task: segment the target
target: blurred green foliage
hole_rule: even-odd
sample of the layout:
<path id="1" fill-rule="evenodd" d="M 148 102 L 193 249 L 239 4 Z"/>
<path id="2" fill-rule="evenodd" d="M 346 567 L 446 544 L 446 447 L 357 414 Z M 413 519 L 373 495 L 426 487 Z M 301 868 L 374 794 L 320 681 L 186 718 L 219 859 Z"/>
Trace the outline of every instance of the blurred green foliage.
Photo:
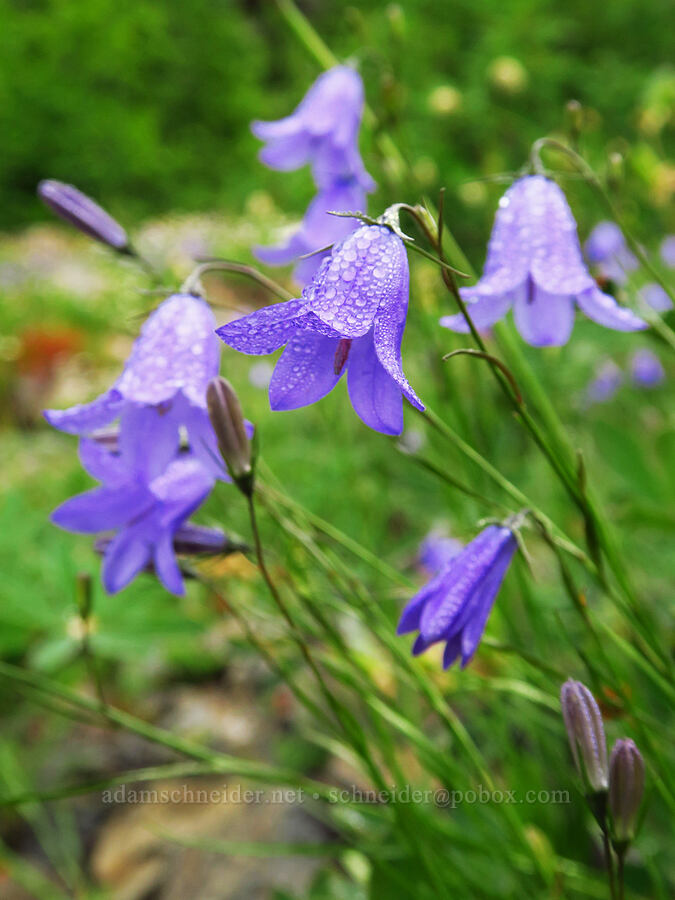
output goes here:
<path id="1" fill-rule="evenodd" d="M 0 227 L 11 228 L 45 216 L 34 196 L 36 181 L 45 176 L 73 182 L 131 220 L 173 209 L 238 209 L 254 187 L 270 188 L 282 203 L 299 212 L 312 189 L 304 172 L 283 180 L 251 163 L 257 146 L 248 129 L 251 118 L 277 117 L 292 109 L 318 71 L 315 64 L 285 28 L 275 4 L 258 0 L 206 0 L 121 3 L 103 0 L 0 0 L 0 172 Z M 424 0 L 352 4 L 309 1 L 300 4 L 339 57 L 353 57 L 363 72 L 368 98 L 382 124 L 396 133 L 424 188 L 520 168 L 533 139 L 562 125 L 565 102 L 574 97 L 587 106 L 586 136 L 597 144 L 609 140 L 616 148 L 645 134 L 672 148 L 675 77 L 672 68 L 672 4 L 667 0 L 618 0 L 601 8 L 584 0 L 513 0 L 509 3 Z M 469 207 L 480 200 L 480 185 L 464 195 Z M 641 166 L 649 165 L 650 153 L 642 149 Z"/>

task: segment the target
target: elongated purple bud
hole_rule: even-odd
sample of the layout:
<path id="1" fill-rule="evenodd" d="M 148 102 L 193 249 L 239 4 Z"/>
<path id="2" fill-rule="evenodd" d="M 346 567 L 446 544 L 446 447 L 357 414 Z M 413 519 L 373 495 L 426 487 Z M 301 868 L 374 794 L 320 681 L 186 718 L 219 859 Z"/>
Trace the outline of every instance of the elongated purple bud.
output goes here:
<path id="1" fill-rule="evenodd" d="M 616 844 L 626 846 L 634 837 L 636 823 L 644 791 L 645 773 L 644 761 L 634 742 L 629 739 L 620 739 L 615 744 L 611 752 L 609 771 L 609 805 L 611 817 L 613 839 Z"/>
<path id="2" fill-rule="evenodd" d="M 37 190 L 38 194 L 45 204 L 51 208 L 56 215 L 90 237 L 107 245 L 118 252 L 126 252 L 129 247 L 129 239 L 125 229 L 95 202 L 73 186 L 54 180 L 44 180 L 39 183 Z"/>
<path id="3" fill-rule="evenodd" d="M 252 450 L 239 400 L 233 388 L 227 380 L 219 376 L 210 381 L 206 394 L 207 405 L 209 416 L 217 438 L 220 451 L 229 473 L 236 484 L 244 493 L 250 496 L 253 488 L 253 465 Z"/>
<path id="4" fill-rule="evenodd" d="M 608 788 L 608 766 L 605 736 L 601 712 L 592 694 L 582 683 L 570 679 L 563 684 L 561 691 L 561 703 L 563 716 L 575 765 L 589 794 L 605 793 Z"/>

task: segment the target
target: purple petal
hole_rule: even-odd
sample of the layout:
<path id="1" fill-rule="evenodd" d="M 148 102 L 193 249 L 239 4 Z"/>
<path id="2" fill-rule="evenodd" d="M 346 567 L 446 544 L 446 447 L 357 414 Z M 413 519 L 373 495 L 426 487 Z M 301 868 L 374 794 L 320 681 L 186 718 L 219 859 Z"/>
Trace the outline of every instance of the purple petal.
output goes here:
<path id="1" fill-rule="evenodd" d="M 493 295 L 483 295 L 475 288 L 460 288 L 460 293 L 467 306 L 467 310 L 476 328 L 480 330 L 490 327 L 506 315 L 513 302 L 513 292 Z M 440 324 L 444 327 L 459 333 L 469 333 L 470 329 L 463 314 L 459 313 L 453 315 L 445 316 L 440 319 Z"/>
<path id="2" fill-rule="evenodd" d="M 93 478 L 110 486 L 115 483 L 120 483 L 129 478 L 129 474 L 117 452 L 113 452 L 108 446 L 94 439 L 82 438 L 79 444 L 79 458 L 83 467 Z"/>
<path id="3" fill-rule="evenodd" d="M 154 549 L 153 559 L 156 574 L 163 586 L 171 593 L 181 596 L 185 593 L 182 575 L 175 556 L 171 533 L 166 532 L 160 537 Z"/>
<path id="4" fill-rule="evenodd" d="M 444 582 L 444 575 L 439 574 L 435 576 L 414 595 L 403 610 L 401 616 L 397 629 L 397 634 L 404 634 L 419 629 L 420 619 L 423 610 L 425 606 L 432 598 L 435 594 L 437 590 L 442 589 Z"/>
<path id="5" fill-rule="evenodd" d="M 102 570 L 102 579 L 105 590 L 110 594 L 114 594 L 126 587 L 145 566 L 150 562 L 152 554 L 153 535 L 148 533 L 141 527 L 136 526 L 121 531 L 111 542 L 105 552 Z"/>
<path id="6" fill-rule="evenodd" d="M 660 246 L 660 254 L 663 261 L 669 268 L 675 268 L 675 235 L 668 235 L 663 240 Z"/>
<path id="7" fill-rule="evenodd" d="M 163 526 L 176 528 L 201 504 L 213 487 L 214 479 L 212 475 L 192 453 L 184 453 L 170 464 L 163 473 L 151 482 L 150 488 L 158 503 L 158 516 Z"/>
<path id="8" fill-rule="evenodd" d="M 174 534 L 173 541 L 175 552 L 192 555 L 201 554 L 213 554 L 229 552 L 237 548 L 237 544 L 231 544 L 226 535 L 220 529 L 197 525 L 189 522 L 177 528 Z"/>
<path id="9" fill-rule="evenodd" d="M 383 367 L 376 354 L 371 334 L 363 337 L 353 340 L 347 364 L 348 370 L 348 387 L 350 399 L 354 409 L 363 422 L 372 429 L 385 434 L 396 435 L 401 434 L 403 427 L 403 417 L 401 389 Z"/>
<path id="10" fill-rule="evenodd" d="M 177 454 L 179 447 L 179 426 L 185 422 L 185 416 L 181 414 L 187 406 L 180 393 L 175 398 L 159 406 L 152 406 L 130 403 L 126 405 L 120 419 L 119 454 L 126 468 L 146 482 L 160 474 Z"/>
<path id="11" fill-rule="evenodd" d="M 577 302 L 581 310 L 592 320 L 605 327 L 620 331 L 635 331 L 647 328 L 648 324 L 627 308 L 619 306 L 613 297 L 603 293 L 597 286 L 578 295 Z"/>
<path id="12" fill-rule="evenodd" d="M 120 413 L 123 403 L 122 395 L 115 387 L 87 404 L 76 405 L 65 410 L 45 410 L 44 415 L 49 424 L 61 431 L 72 434 L 88 434 L 111 423 Z"/>
<path id="13" fill-rule="evenodd" d="M 176 294 L 163 301 L 142 326 L 140 336 L 135 342 L 123 373 L 116 386 L 126 399 L 145 404 L 158 404 L 170 399 L 181 389 L 190 402 L 204 407 L 207 383 L 218 373 L 220 346 L 214 336 L 215 320 L 209 305 L 201 298 L 188 294 Z"/>
<path id="14" fill-rule="evenodd" d="M 123 488 L 100 488 L 76 496 L 66 501 L 53 512 L 50 518 L 53 523 L 66 530 L 81 533 L 95 533 L 118 528 L 150 508 L 153 502 L 152 496 L 143 485 L 130 485 Z"/>
<path id="15" fill-rule="evenodd" d="M 365 225 L 350 234 L 343 243 L 333 249 L 331 257 L 323 263 L 315 279 L 302 293 L 307 305 L 307 311 L 315 313 L 321 321 L 337 331 L 345 338 L 361 337 L 370 330 L 378 309 L 400 301 L 402 285 L 408 281 L 408 261 L 402 240 L 385 226 Z"/>
<path id="16" fill-rule="evenodd" d="M 397 384 L 411 404 L 420 410 L 424 410 L 424 405 L 409 383 L 402 370 L 401 351 L 402 336 L 405 328 L 408 302 L 408 270 L 406 265 L 404 276 L 401 281 L 399 294 L 388 303 L 382 305 L 375 319 L 373 334 L 374 347 L 379 360 L 386 371 Z"/>
<path id="17" fill-rule="evenodd" d="M 630 363 L 631 376 L 635 384 L 641 387 L 650 388 L 657 386 L 663 382 L 665 378 L 665 370 L 659 358 L 651 351 L 647 349 L 642 349 L 635 352 L 632 357 Z"/>
<path id="18" fill-rule="evenodd" d="M 524 340 L 534 346 L 562 346 L 568 341 L 574 324 L 574 303 L 570 296 L 550 294 L 529 281 L 516 297 L 514 305 L 514 317 L 516 326 Z"/>
<path id="19" fill-rule="evenodd" d="M 461 652 L 462 642 L 462 633 L 457 633 L 447 642 L 444 651 L 442 665 L 444 669 L 448 669 L 455 661 Z"/>
<path id="20" fill-rule="evenodd" d="M 643 300 L 657 312 L 666 312 L 673 308 L 673 302 L 665 290 L 657 283 L 648 283 L 641 289 L 640 293 Z"/>
<path id="21" fill-rule="evenodd" d="M 269 145 L 261 150 L 258 155 L 261 162 L 270 168 L 280 171 L 291 171 L 299 168 L 311 160 L 313 144 L 311 136 L 303 131 L 286 136 L 274 138 Z M 265 130 L 258 127 L 256 136 L 261 137 Z M 276 123 L 257 123 L 257 126 Z"/>
<path id="22" fill-rule="evenodd" d="M 221 339 L 232 348 L 244 353 L 254 355 L 265 355 L 273 352 L 289 340 L 296 330 L 294 320 L 305 306 L 306 300 L 293 299 L 288 301 L 265 307 L 251 314 L 220 327 L 216 332 Z"/>
<path id="23" fill-rule="evenodd" d="M 336 374 L 334 362 L 338 344 L 334 339 L 307 331 L 300 331 L 292 337 L 277 363 L 269 387 L 270 406 L 274 410 L 288 410 L 306 406 L 319 400 L 331 391 L 341 377 L 342 369 Z"/>

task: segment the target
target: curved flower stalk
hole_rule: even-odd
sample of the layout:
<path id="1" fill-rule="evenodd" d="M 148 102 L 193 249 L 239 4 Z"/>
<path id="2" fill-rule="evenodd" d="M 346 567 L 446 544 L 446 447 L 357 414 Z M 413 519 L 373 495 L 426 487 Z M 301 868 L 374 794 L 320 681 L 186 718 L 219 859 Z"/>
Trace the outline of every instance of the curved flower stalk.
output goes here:
<path id="1" fill-rule="evenodd" d="M 397 630 L 398 634 L 420 631 L 412 649 L 414 655 L 420 654 L 433 644 L 442 641 L 446 644 L 443 657 L 443 667 L 448 668 L 461 654 L 461 668 L 465 667 L 473 656 L 479 644 L 496 596 L 517 547 L 516 539 L 510 528 L 491 525 L 486 528 L 455 557 L 445 564 L 438 574 L 413 597 L 403 611 Z"/>
<path id="2" fill-rule="evenodd" d="M 268 144 L 260 153 L 260 160 L 272 168 L 286 171 L 310 164 L 318 192 L 307 210 L 300 226 L 283 245 L 255 248 L 255 254 L 260 260 L 271 265 L 282 265 L 341 241 L 356 227 L 356 220 L 328 215 L 332 211 L 365 211 L 367 194 L 376 186 L 366 171 L 359 153 L 358 136 L 364 102 L 363 84 L 357 72 L 346 66 L 336 66 L 317 79 L 297 108 L 289 117 L 275 122 L 254 122 L 251 127 L 255 135 Z M 302 285 L 308 283 L 316 272 L 325 254 L 317 254 L 307 259 L 301 259 L 294 271 L 295 278 Z"/>
<path id="3" fill-rule="evenodd" d="M 148 434 L 142 429 L 134 429 L 133 422 L 127 421 L 119 434 L 119 446 L 115 450 L 95 440 L 85 438 L 80 441 L 80 459 L 86 471 L 101 483 L 100 487 L 69 499 L 54 511 L 51 517 L 53 523 L 69 531 L 84 533 L 117 532 L 104 546 L 102 582 L 108 593 L 116 593 L 126 586 L 147 566 L 152 565 L 160 581 L 169 592 L 184 594 L 183 580 L 175 557 L 174 540 L 182 538 L 205 540 L 205 534 L 185 530 L 185 522 L 209 494 L 215 478 L 191 451 L 176 451 L 161 462 L 155 454 L 151 465 L 148 459 Z M 216 542 L 216 532 L 210 532 L 209 539 L 212 544 Z M 141 417 L 144 411 L 136 409 L 132 414 Z M 220 545 L 225 536 L 220 534 Z"/>
<path id="4" fill-rule="evenodd" d="M 301 298 L 269 306 L 219 328 L 216 333 L 232 348 L 251 355 L 267 355 L 285 344 L 286 348 L 277 363 L 268 389 L 272 410 L 291 410 L 314 403 L 330 392 L 346 370 L 350 400 L 357 414 L 369 427 L 386 434 L 400 434 L 403 426 L 402 394 L 418 409 L 425 409 L 403 374 L 400 349 L 407 315 L 409 284 L 408 260 L 403 242 L 390 228 L 382 225 L 363 225 L 350 235 L 325 259 L 313 280 L 303 291 Z"/>
<path id="5" fill-rule="evenodd" d="M 598 272 L 604 277 L 620 285 L 626 283 L 629 273 L 639 268 L 639 262 L 633 253 L 629 249 L 625 238 L 619 226 L 610 221 L 602 221 L 594 227 L 585 243 L 584 248 L 588 262 L 597 267 Z"/>
<path id="6" fill-rule="evenodd" d="M 517 180 L 500 200 L 490 241 L 483 275 L 475 286 L 460 289 L 476 328 L 486 328 L 501 319 L 513 307 L 516 326 L 524 340 L 534 346 L 564 345 L 568 340 L 573 329 L 575 304 L 592 320 L 606 327 L 622 331 L 634 331 L 646 328 L 648 324 L 600 290 L 584 264 L 574 219 L 563 193 L 553 181 L 541 175 L 530 175 Z M 462 314 L 442 317 L 441 325 L 455 331 L 465 333 L 469 330 Z"/>
<path id="7" fill-rule="evenodd" d="M 110 389 L 91 402 L 64 410 L 48 410 L 43 414 L 50 424 L 61 431 L 82 436 L 89 435 L 119 418 L 122 437 L 130 427 L 147 438 L 145 452 L 159 474 L 166 461 L 178 451 L 180 426 L 186 427 L 192 450 L 215 475 L 224 475 L 219 465 L 215 438 L 206 409 L 206 390 L 208 383 L 218 372 L 220 350 L 214 331 L 216 323 L 208 304 L 202 298 L 189 294 L 176 294 L 165 300 L 146 320 L 136 341 L 122 373 Z"/>

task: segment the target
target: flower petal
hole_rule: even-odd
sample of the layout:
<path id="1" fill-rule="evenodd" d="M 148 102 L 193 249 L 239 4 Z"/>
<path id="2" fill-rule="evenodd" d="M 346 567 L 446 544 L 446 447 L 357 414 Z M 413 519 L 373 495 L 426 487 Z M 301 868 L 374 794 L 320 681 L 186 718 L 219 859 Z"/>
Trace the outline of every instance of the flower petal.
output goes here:
<path id="1" fill-rule="evenodd" d="M 175 556 L 171 532 L 166 532 L 161 535 L 154 548 L 153 558 L 156 575 L 168 592 L 181 596 L 185 593 L 183 578 Z"/>
<path id="2" fill-rule="evenodd" d="M 576 299 L 579 306 L 583 313 L 597 323 L 601 325 L 615 330 L 628 332 L 642 330 L 649 327 L 647 323 L 627 308 L 619 306 L 613 297 L 603 293 L 597 286 L 579 294 Z"/>
<path id="3" fill-rule="evenodd" d="M 124 401 L 119 391 L 114 387 L 89 403 L 76 405 L 65 410 L 48 410 L 44 411 L 45 418 L 52 427 L 70 434 L 88 434 L 111 423 L 119 415 Z"/>
<path id="4" fill-rule="evenodd" d="M 265 355 L 273 352 L 287 342 L 295 331 L 294 320 L 306 304 L 304 300 L 294 299 L 265 307 L 246 316 L 228 323 L 217 329 L 216 333 L 230 347 L 244 353 L 254 355 Z"/>
<path id="5" fill-rule="evenodd" d="M 51 521 L 62 529 L 79 533 L 95 533 L 118 528 L 150 508 L 153 502 L 152 496 L 144 486 L 130 485 L 123 488 L 100 488 L 73 497 L 61 504 L 51 515 Z"/>
<path id="6" fill-rule="evenodd" d="M 151 561 L 153 537 L 151 533 L 147 533 L 139 524 L 130 528 L 124 529 L 112 540 L 105 552 L 102 570 L 102 579 L 105 590 L 110 594 L 115 594 L 128 585 L 135 577 Z"/>
<path id="7" fill-rule="evenodd" d="M 454 635 L 446 644 L 444 651 L 442 663 L 443 669 L 448 669 L 455 661 L 461 652 L 462 640 L 462 635 L 461 632 Z"/>
<path id="8" fill-rule="evenodd" d="M 119 445 L 119 456 L 126 469 L 146 482 L 160 474 L 177 454 L 179 447 L 179 425 L 183 423 L 181 408 L 188 405 L 182 401 L 180 393 L 177 397 L 160 406 L 152 406 L 135 403 L 126 404 L 120 420 Z"/>
<path id="9" fill-rule="evenodd" d="M 338 342 L 331 338 L 307 331 L 299 331 L 292 337 L 278 361 L 271 379 L 269 390 L 270 405 L 273 410 L 289 410 L 309 405 L 319 400 L 331 391 L 341 377 L 342 372 L 334 373 L 334 363 Z"/>
<path id="10" fill-rule="evenodd" d="M 403 610 L 399 622 L 397 629 L 397 634 L 404 634 L 419 629 L 420 617 L 425 605 L 429 602 L 436 592 L 444 584 L 444 577 L 438 573 L 414 595 Z"/>
<path id="11" fill-rule="evenodd" d="M 406 322 L 408 303 L 408 270 L 406 266 L 404 277 L 399 284 L 399 294 L 387 303 L 382 305 L 375 319 L 373 334 L 375 351 L 382 366 L 397 384 L 411 404 L 420 410 L 424 410 L 424 405 L 409 383 L 402 370 L 401 351 L 401 344 Z"/>
<path id="12" fill-rule="evenodd" d="M 394 435 L 401 434 L 403 427 L 403 417 L 401 389 L 380 363 L 374 347 L 372 334 L 353 340 L 347 363 L 349 396 L 354 409 L 365 424 L 374 430 L 385 434 Z"/>
<path id="13" fill-rule="evenodd" d="M 482 329 L 490 327 L 506 315 L 513 302 L 513 293 L 509 291 L 501 294 L 483 294 L 474 288 L 460 288 L 460 293 L 467 306 L 467 311 L 477 329 Z M 462 312 L 457 314 L 441 317 L 440 324 L 444 327 L 459 333 L 469 333 L 470 329 Z"/>
<path id="14" fill-rule="evenodd" d="M 525 341 L 534 346 L 562 346 L 568 341 L 574 324 L 574 305 L 572 297 L 563 295 L 550 294 L 534 284 L 531 280 L 519 291 L 514 304 L 514 316 L 516 327 Z"/>

